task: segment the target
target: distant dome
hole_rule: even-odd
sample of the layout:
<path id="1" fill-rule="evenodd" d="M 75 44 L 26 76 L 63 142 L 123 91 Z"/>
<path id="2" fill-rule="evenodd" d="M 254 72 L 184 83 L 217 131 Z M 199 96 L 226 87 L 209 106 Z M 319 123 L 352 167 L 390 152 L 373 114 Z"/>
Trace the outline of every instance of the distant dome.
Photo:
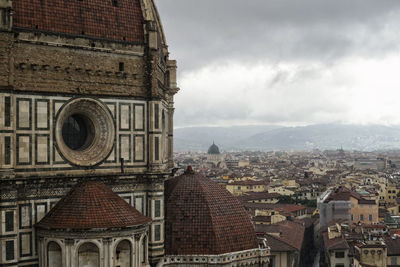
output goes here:
<path id="1" fill-rule="evenodd" d="M 213 141 L 213 144 L 209 147 L 208 152 L 208 154 L 220 154 L 219 148 Z"/>
<path id="2" fill-rule="evenodd" d="M 116 228 L 120 228 L 136 226 L 147 224 L 152 220 L 143 215 L 115 193 L 108 187 L 102 183 L 98 182 L 87 182 L 78 185 L 74 188 L 49 211 L 46 215 L 35 227 L 45 229 L 76 230 L 85 229 Z"/>
<path id="3" fill-rule="evenodd" d="M 165 190 L 166 207 L 165 228 L 166 237 L 165 242 L 165 247 L 166 255 L 216 255 L 258 248 L 258 244 L 253 226 L 247 213 L 239 201 L 220 185 L 188 169 L 186 173 L 175 178 L 166 181 Z"/>

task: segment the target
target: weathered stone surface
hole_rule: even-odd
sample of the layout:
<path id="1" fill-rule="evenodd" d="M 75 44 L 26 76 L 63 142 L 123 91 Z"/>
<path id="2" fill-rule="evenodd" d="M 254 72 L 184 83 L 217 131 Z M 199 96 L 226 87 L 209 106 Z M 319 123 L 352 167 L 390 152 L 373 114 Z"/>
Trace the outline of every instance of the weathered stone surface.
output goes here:
<path id="1" fill-rule="evenodd" d="M 127 29 L 107 29 L 107 37 L 93 27 L 94 21 L 100 24 L 99 17 L 85 9 L 85 21 L 92 23 L 90 30 L 84 31 L 79 28 L 69 30 L 56 23 L 63 20 L 53 17 L 47 21 L 43 18 L 52 14 L 72 13 L 67 9 L 55 11 L 48 4 L 45 16 L 39 15 L 44 9 L 36 10 L 40 1 L 33 0 L 23 4 L 13 5 L 13 0 L 0 0 L 0 14 L 7 14 L 6 25 L 0 25 L 0 218 L 0 245 L 5 251 L 6 241 L 12 259 L 6 260 L 0 256 L 0 265 L 32 265 L 40 263 L 38 258 L 45 259 L 45 250 L 50 247 L 51 262 L 56 266 L 60 256 L 54 239 L 45 233 L 37 240 L 34 226 L 74 185 L 83 180 L 91 180 L 104 183 L 140 212 L 154 220 L 148 229 L 129 233 L 132 247 L 143 247 L 143 241 L 148 242 L 149 250 L 144 254 L 140 250 L 131 252 L 149 257 L 149 263 L 156 263 L 164 254 L 164 238 L 154 239 L 155 230 L 164 236 L 164 212 L 155 212 L 155 207 L 164 207 L 163 201 L 164 183 L 172 166 L 173 96 L 178 90 L 176 83 L 176 64 L 171 64 L 158 15 L 152 0 L 140 0 L 143 16 L 139 18 L 141 42 L 119 35 Z M 62 149 L 66 142 L 62 136 L 62 123 L 60 114 L 67 111 L 69 102 L 77 99 L 95 101 L 102 108 L 94 110 L 83 101 L 67 115 L 85 116 L 93 127 L 84 124 L 93 143 L 81 147 L 72 153 Z M 123 239 L 110 240 L 107 232 L 88 237 L 72 235 L 68 236 L 57 236 L 64 248 L 79 248 L 79 238 L 97 242 L 102 251 L 120 243 Z M 131 10 L 122 10 L 127 1 L 118 1 L 122 6 L 112 6 L 113 2 L 98 1 L 103 6 L 114 8 L 113 13 L 134 19 Z M 13 229 L 5 231 L 3 216 L 6 212 L 13 217 Z M 101 156 L 89 164 L 83 164 L 85 150 Z M 87 2 L 74 3 L 74 8 L 81 6 L 86 7 Z M 17 26 L 13 27 L 13 13 L 17 18 Z M 113 232 L 113 236 L 122 236 L 126 234 Z M 93 151 L 89 149 L 90 145 L 97 146 Z M 111 259 L 112 254 L 106 254 L 106 258 Z M 137 257 L 135 264 L 143 261 Z M 119 248 L 126 251 L 126 244 Z M 133 234 L 141 234 L 136 240 Z"/>

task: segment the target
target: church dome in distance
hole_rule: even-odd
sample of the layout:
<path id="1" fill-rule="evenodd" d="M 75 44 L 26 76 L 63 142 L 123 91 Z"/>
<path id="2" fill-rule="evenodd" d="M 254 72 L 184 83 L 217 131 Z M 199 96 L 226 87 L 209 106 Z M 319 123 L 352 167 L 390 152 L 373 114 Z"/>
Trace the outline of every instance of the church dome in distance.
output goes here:
<path id="1" fill-rule="evenodd" d="M 193 172 L 190 167 L 184 174 L 166 181 L 165 188 L 165 203 L 166 207 L 165 228 L 166 237 L 165 240 L 165 247 L 166 255 L 216 255 L 258 248 L 258 244 L 254 229 L 249 217 L 244 208 L 236 198 L 220 185 L 211 180 Z"/>
<path id="2" fill-rule="evenodd" d="M 219 148 L 213 141 L 213 144 L 209 147 L 208 152 L 208 154 L 220 154 Z"/>

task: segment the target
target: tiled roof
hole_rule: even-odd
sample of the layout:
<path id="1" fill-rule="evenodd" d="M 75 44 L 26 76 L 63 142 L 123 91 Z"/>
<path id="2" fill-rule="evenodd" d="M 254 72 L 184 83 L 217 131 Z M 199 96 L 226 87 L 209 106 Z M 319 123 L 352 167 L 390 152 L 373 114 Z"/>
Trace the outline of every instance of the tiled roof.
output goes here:
<path id="1" fill-rule="evenodd" d="M 142 214 L 120 197 L 104 184 L 96 182 L 86 182 L 75 187 L 62 199 L 50 211 L 36 226 L 40 228 L 49 229 L 75 229 L 77 230 L 99 228 L 115 228 L 136 226 L 149 223 L 151 219 L 142 215 Z"/>
<path id="2" fill-rule="evenodd" d="M 330 239 L 329 240 L 328 233 L 329 232 L 325 232 L 321 235 L 323 235 L 324 244 L 326 249 L 329 250 L 337 250 L 344 249 L 342 250 L 349 249 L 349 247 L 346 241 L 342 236 Z"/>
<path id="3" fill-rule="evenodd" d="M 266 234 L 267 242 L 267 244 L 272 252 L 279 252 L 292 251 L 296 251 L 296 249 L 280 239 L 279 237 L 270 234 Z"/>
<path id="4" fill-rule="evenodd" d="M 386 237 L 385 240 L 385 242 L 387 246 L 387 255 L 390 256 L 400 256 L 400 238 L 398 237 L 394 239 L 391 237 Z"/>
<path id="5" fill-rule="evenodd" d="M 367 204 L 372 205 L 376 204 L 375 200 L 369 200 L 364 198 L 358 193 L 348 189 L 349 188 L 343 187 L 339 187 L 333 192 L 329 195 L 329 197 L 323 202 L 327 203 L 331 201 L 346 201 L 350 200 L 350 197 L 357 199 L 359 204 Z"/>
<path id="6" fill-rule="evenodd" d="M 116 6 L 113 5 L 114 0 L 92 0 L 88 1 L 68 0 L 18 0 L 13 2 L 14 16 L 14 27 L 38 31 L 52 32 L 76 35 L 80 35 L 138 43 L 144 43 L 143 17 L 139 0 L 115 0 Z"/>
<path id="7" fill-rule="evenodd" d="M 266 181 L 257 181 L 249 180 L 245 180 L 243 181 L 234 181 L 230 183 L 227 184 L 229 185 L 233 185 L 246 186 L 263 185 L 267 185 L 270 183 Z"/>
<path id="8" fill-rule="evenodd" d="M 284 204 L 280 205 L 278 209 L 279 211 L 291 213 L 294 212 L 301 210 L 305 210 L 306 208 L 306 207 L 301 205 L 295 204 L 289 204 L 285 205 Z"/>
<path id="9" fill-rule="evenodd" d="M 305 228 L 303 224 L 301 223 L 289 221 L 283 221 L 276 224 L 268 225 L 256 225 L 256 231 L 266 233 L 279 233 L 281 236 L 277 237 L 280 241 L 284 242 L 299 251 L 301 250 L 304 237 Z"/>
<path id="10" fill-rule="evenodd" d="M 291 215 L 295 215 L 296 211 L 305 210 L 306 210 L 306 207 L 301 205 L 295 204 L 285 204 L 263 203 L 259 202 L 255 203 L 251 202 L 242 202 L 243 206 L 248 210 L 272 210 L 277 211 L 282 214 L 286 214 L 287 216 Z"/>
<path id="11" fill-rule="evenodd" d="M 258 244 L 253 226 L 248 215 L 239 201 L 220 185 L 198 174 L 190 173 L 185 174 L 167 181 L 165 185 L 165 200 L 166 204 L 165 229 L 166 236 L 165 241 L 165 247 L 166 255 L 196 255 L 200 254 L 209 255 L 221 254 L 225 253 L 257 248 Z"/>

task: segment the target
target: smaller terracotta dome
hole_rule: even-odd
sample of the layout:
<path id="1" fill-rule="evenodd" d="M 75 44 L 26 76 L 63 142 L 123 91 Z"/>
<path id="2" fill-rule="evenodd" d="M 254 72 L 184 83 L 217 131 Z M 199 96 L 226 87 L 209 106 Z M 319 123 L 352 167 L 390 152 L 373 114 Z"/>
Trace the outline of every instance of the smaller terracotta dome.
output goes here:
<path id="1" fill-rule="evenodd" d="M 50 210 L 50 212 L 35 226 L 44 229 L 52 229 L 59 230 L 68 229 L 77 230 L 103 228 L 116 228 L 137 226 L 149 223 L 151 219 L 143 215 L 115 193 L 107 186 L 98 182 L 86 182 L 78 185 L 74 188 Z"/>
<path id="2" fill-rule="evenodd" d="M 226 253 L 258 248 L 258 244 L 254 229 L 249 217 L 244 208 L 235 197 L 230 194 L 227 190 L 220 185 L 188 169 L 183 175 L 166 181 L 165 188 L 166 213 L 165 230 L 166 235 L 165 244 L 166 255 L 217 255 Z"/>

